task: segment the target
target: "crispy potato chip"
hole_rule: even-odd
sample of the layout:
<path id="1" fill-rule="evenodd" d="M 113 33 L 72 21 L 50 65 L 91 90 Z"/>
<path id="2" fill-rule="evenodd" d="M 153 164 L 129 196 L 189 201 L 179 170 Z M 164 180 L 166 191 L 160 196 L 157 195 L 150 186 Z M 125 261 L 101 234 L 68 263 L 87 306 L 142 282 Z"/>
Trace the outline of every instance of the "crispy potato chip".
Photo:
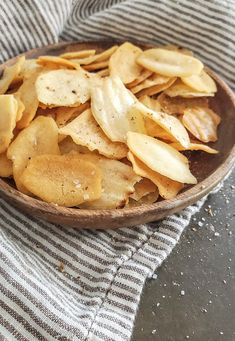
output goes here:
<path id="1" fill-rule="evenodd" d="M 137 62 L 145 68 L 157 73 L 163 75 L 171 77 L 185 77 L 190 76 L 194 74 L 200 74 L 203 68 L 203 64 L 197 59 L 191 56 L 185 55 L 180 52 L 157 48 L 153 48 L 145 51 L 140 54 L 137 59 Z"/>
<path id="2" fill-rule="evenodd" d="M 71 69 L 80 69 L 80 65 L 79 64 L 63 58 L 55 56 L 41 56 L 37 58 L 37 63 L 42 66 L 47 66 L 49 63 L 49 65 L 54 64 L 60 67 L 65 67 Z"/>
<path id="3" fill-rule="evenodd" d="M 167 83 L 171 78 L 169 77 L 164 76 L 154 73 L 152 73 L 150 77 L 149 77 L 139 84 L 129 89 L 135 94 L 138 93 L 142 90 L 156 85 L 162 85 Z"/>
<path id="4" fill-rule="evenodd" d="M 87 65 L 96 62 L 101 62 L 106 60 L 110 58 L 111 55 L 115 52 L 118 47 L 117 45 L 116 45 L 98 54 L 90 56 L 86 58 L 78 58 L 72 59 L 72 61 L 81 65 Z"/>
<path id="5" fill-rule="evenodd" d="M 137 103 L 136 105 L 146 118 L 148 118 L 152 120 L 159 126 L 166 131 L 167 135 L 171 136 L 172 137 L 167 139 L 170 140 L 174 139 L 173 140 L 177 141 L 183 146 L 187 148 L 188 147 L 190 142 L 189 137 L 187 131 L 184 127 L 180 120 L 173 116 L 174 115 L 169 115 L 163 112 L 161 112 L 155 111 L 150 108 L 148 108 L 144 105 L 141 103 Z M 154 131 L 159 133 L 159 131 L 158 127 L 153 128 L 153 124 L 151 127 L 151 131 L 155 130 Z M 149 101 L 149 105 L 153 107 L 155 107 L 154 101 Z M 147 125 L 149 125 L 145 128 L 149 131 L 150 127 L 149 121 L 147 121 Z M 145 123 L 146 125 L 146 120 Z"/>
<path id="6" fill-rule="evenodd" d="M 109 64 L 109 63 L 108 59 L 107 61 L 98 62 L 92 63 L 88 65 L 83 66 L 83 70 L 84 69 L 88 71 L 94 71 L 102 69 L 107 68 Z"/>
<path id="7" fill-rule="evenodd" d="M 23 172 L 26 167 L 28 162 L 33 156 L 45 154 L 60 154 L 58 143 L 58 129 L 56 124 L 54 120 L 50 117 L 38 116 L 35 120 L 31 122 L 29 126 L 20 132 L 14 140 L 9 147 L 7 152 L 7 156 L 13 163 L 13 174 L 16 185 L 19 190 L 24 193 L 29 193 L 23 185 L 20 178 Z"/>
<path id="8" fill-rule="evenodd" d="M 140 76 L 143 68 L 138 64 L 137 65 L 136 60 L 137 56 L 143 51 L 140 48 L 128 42 L 125 42 L 117 48 L 117 50 L 113 53 L 111 57 L 110 56 L 109 65 L 110 75 L 113 76 L 117 76 L 121 79 L 124 84 L 132 82 Z"/>
<path id="9" fill-rule="evenodd" d="M 146 95 L 139 97 L 139 101 L 147 107 L 153 110 L 158 112 L 161 111 L 161 105 L 159 101 L 157 100 L 159 99 L 152 98 Z"/>
<path id="10" fill-rule="evenodd" d="M 15 93 L 14 96 L 15 100 L 16 99 L 18 107 L 17 111 L 16 120 L 17 121 L 19 121 L 22 117 L 23 113 L 25 109 L 25 107 L 23 103 L 20 98 L 19 94 L 17 93 Z"/>
<path id="11" fill-rule="evenodd" d="M 23 64 L 25 60 L 25 56 L 20 56 L 22 57 L 19 57 L 15 64 L 10 66 L 6 66 L 6 67 L 3 72 L 2 78 L 0 80 L 0 95 L 4 94 L 8 89 L 12 82 L 17 78 L 19 74 Z"/>
<path id="12" fill-rule="evenodd" d="M 138 182 L 136 183 L 134 187 L 135 187 L 135 192 L 130 195 L 130 198 L 135 199 L 133 200 L 138 201 L 145 196 L 150 193 L 156 192 L 157 189 L 155 184 L 147 178 L 143 178 Z"/>
<path id="13" fill-rule="evenodd" d="M 40 75 L 36 81 L 36 85 L 37 97 L 40 102 L 48 106 L 77 106 L 84 103 L 89 100 L 90 96 L 90 90 L 89 79 L 91 76 L 86 72 L 82 70 L 55 70 Z"/>
<path id="14" fill-rule="evenodd" d="M 137 93 L 136 94 L 137 97 L 146 95 L 151 96 L 158 94 L 158 93 L 163 91 L 169 88 L 176 80 L 176 78 L 171 78 L 169 81 L 163 84 L 160 84 L 154 85 L 150 87 L 146 88 L 142 90 Z"/>
<path id="15" fill-rule="evenodd" d="M 6 152 L 0 154 L 0 177 L 11 177 L 13 173 L 13 170 L 12 161 L 7 158 L 6 153 Z"/>
<path id="16" fill-rule="evenodd" d="M 58 127 L 62 127 L 63 126 L 67 123 L 71 121 L 78 116 L 84 111 L 88 109 L 90 106 L 90 101 L 89 103 L 88 101 L 84 103 L 79 105 L 78 107 L 60 107 L 56 108 L 55 112 L 56 116 L 56 119 L 55 119 L 58 126 Z"/>
<path id="17" fill-rule="evenodd" d="M 32 193 L 46 202 L 51 202 L 62 206 L 71 207 L 76 206 L 84 202 L 97 199 L 101 196 L 101 171 L 95 164 L 78 158 L 77 155 L 71 154 L 67 155 L 46 155 L 34 156 L 29 162 L 21 177 L 21 180 L 24 186 Z"/>
<path id="18" fill-rule="evenodd" d="M 44 108 L 38 107 L 36 114 L 36 116 L 43 116 L 50 117 L 54 120 L 56 119 L 56 115 L 57 111 L 59 108 L 47 108 L 49 107 Z"/>
<path id="19" fill-rule="evenodd" d="M 14 95 L 0 95 L 0 154 L 6 151 L 13 137 L 13 131 L 16 125 L 17 114 L 18 110 L 18 105 L 17 101 L 14 97 Z"/>
<path id="20" fill-rule="evenodd" d="M 152 75 L 154 73 L 151 71 L 146 69 L 142 69 L 141 74 L 133 81 L 127 84 L 126 83 L 126 87 L 130 89 L 131 88 L 136 86 L 144 81 Z"/>
<path id="21" fill-rule="evenodd" d="M 62 155 L 67 154 L 73 152 L 75 152 L 83 154 L 91 153 L 91 151 L 86 147 L 81 145 L 76 144 L 72 139 L 70 136 L 65 136 L 65 137 L 60 143 L 59 141 L 59 146 L 60 152 Z M 99 155 L 98 153 L 94 152 L 92 152 L 98 155 Z"/>
<path id="22" fill-rule="evenodd" d="M 80 145 L 85 146 L 91 151 L 98 150 L 100 154 L 104 155 L 109 158 L 120 159 L 126 156 L 128 150 L 125 144 L 117 142 L 112 142 L 104 133 L 93 117 L 90 109 L 87 109 L 70 123 L 59 130 L 60 133 L 64 135 L 71 136 L 74 142 Z"/>
<path id="23" fill-rule="evenodd" d="M 180 46 L 179 46 L 172 44 L 167 44 L 169 45 L 164 45 L 160 47 L 160 48 L 173 51 L 177 51 L 178 52 L 186 55 L 193 56 L 193 52 L 192 51 L 187 49 Z"/>
<path id="24" fill-rule="evenodd" d="M 69 59 L 80 58 L 84 58 L 95 55 L 96 51 L 97 50 L 91 49 L 89 50 L 85 50 L 70 52 L 65 53 L 60 55 L 61 58 Z"/>
<path id="25" fill-rule="evenodd" d="M 169 87 L 164 91 L 166 95 L 171 96 L 169 97 L 174 97 L 178 96 L 188 98 L 208 96 L 214 96 L 214 93 L 202 92 L 200 92 L 196 91 L 185 84 L 180 80 L 177 80 L 174 84 Z"/>
<path id="26" fill-rule="evenodd" d="M 24 80 L 23 84 L 22 85 L 17 92 L 17 96 L 24 106 L 24 111 L 23 111 L 21 119 L 17 121 L 17 127 L 18 129 L 22 129 L 28 126 L 33 119 L 35 117 L 39 102 L 38 101 L 36 92 L 35 87 L 35 83 L 37 79 L 38 75 L 37 71 L 36 73 L 31 73 L 31 76 Z"/>
<path id="27" fill-rule="evenodd" d="M 152 192 L 144 196 L 137 201 L 133 199 L 130 197 L 128 204 L 125 205 L 126 208 L 136 207 L 142 205 L 149 205 L 154 203 L 158 200 L 159 194 L 158 188 L 155 192 Z"/>
<path id="28" fill-rule="evenodd" d="M 34 74 L 35 72 L 39 73 L 43 68 L 38 64 L 37 63 L 37 59 L 26 59 L 23 64 L 20 71 L 19 76 L 22 79 L 26 79 L 31 76 L 32 72 Z"/>
<path id="29" fill-rule="evenodd" d="M 211 93 L 215 93 L 217 90 L 216 84 L 214 80 L 213 80 L 203 69 L 199 75 L 194 75 L 187 77 L 182 77 L 181 79 L 183 83 L 184 83 L 191 88 L 199 92 Z"/>
<path id="30" fill-rule="evenodd" d="M 204 97 L 200 98 L 201 97 L 192 98 L 172 97 L 167 96 L 165 93 L 161 93 L 158 97 L 157 99 L 163 111 L 169 114 L 183 114 L 184 110 L 188 108 L 191 108 L 196 106 L 203 107 L 208 107 L 208 98 Z"/>
<path id="31" fill-rule="evenodd" d="M 206 152 L 210 154 L 217 154 L 218 152 L 218 151 L 206 145 L 197 143 L 190 143 L 190 146 L 187 148 L 182 147 L 179 143 L 171 143 L 170 145 L 174 148 L 178 150 L 179 151 L 191 150 L 192 151 L 202 151 Z"/>
<path id="32" fill-rule="evenodd" d="M 151 169 L 173 180 L 183 183 L 193 184 L 197 183 L 196 178 L 190 172 L 187 158 L 172 147 L 165 143 L 159 140 L 153 138 L 146 135 L 133 132 L 128 132 L 127 137 L 127 143 L 129 148 L 131 152 Z"/>
<path id="33" fill-rule="evenodd" d="M 158 188 L 160 196 L 165 199 L 171 199 L 175 197 L 183 187 L 183 184 L 179 182 L 170 179 L 149 168 L 148 166 L 139 159 L 132 153 L 128 151 L 128 157 L 132 164 L 134 172 L 139 175 L 146 178 L 150 179 Z"/>
<path id="34" fill-rule="evenodd" d="M 109 76 L 109 69 L 107 68 L 100 70 L 97 72 L 97 76 L 98 75 L 101 77 L 105 77 Z"/>
<path id="35" fill-rule="evenodd" d="M 130 110 L 136 100 L 129 90 L 126 89 L 121 80 L 117 77 L 109 77 L 101 80 L 100 85 L 91 87 L 91 107 L 93 115 L 107 136 L 113 141 L 126 142 L 126 135 L 128 131 L 134 131 L 145 132 L 144 120 L 141 113 Z"/>
<path id="36" fill-rule="evenodd" d="M 130 194 L 134 192 L 135 188 L 134 187 L 137 182 L 142 178 L 135 174 L 131 167 L 117 160 L 113 160 L 98 156 L 90 154 L 82 154 L 78 158 L 92 162 L 100 168 L 102 172 L 102 190 L 101 197 L 93 202 L 85 203 L 79 206 L 80 208 L 99 209 L 105 209 L 120 208 L 124 207 L 128 200 Z"/>
<path id="37" fill-rule="evenodd" d="M 217 140 L 217 127 L 221 120 L 219 116 L 215 113 L 211 109 L 202 107 L 194 107 L 196 108 L 186 109 L 183 116 L 182 121 L 185 127 L 199 140 L 203 142 L 213 142 Z"/>
<path id="38" fill-rule="evenodd" d="M 154 121 L 151 119 L 147 117 L 145 119 L 145 123 L 147 134 L 147 135 L 160 139 L 164 140 L 168 142 L 175 142 L 176 140 L 175 138 L 160 126 Z"/>

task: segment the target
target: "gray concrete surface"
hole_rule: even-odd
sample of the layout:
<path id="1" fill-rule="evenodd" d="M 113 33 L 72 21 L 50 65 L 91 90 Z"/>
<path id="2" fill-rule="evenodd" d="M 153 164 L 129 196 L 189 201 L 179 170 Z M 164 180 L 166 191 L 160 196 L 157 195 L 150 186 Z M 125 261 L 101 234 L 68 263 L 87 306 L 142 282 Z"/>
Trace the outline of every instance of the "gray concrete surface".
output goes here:
<path id="1" fill-rule="evenodd" d="M 216 195 L 211 195 L 201 210 L 192 220 L 189 226 L 183 234 L 180 241 L 166 261 L 156 272 L 158 278 L 148 280 L 143 293 L 135 325 L 132 341 L 179 341 L 183 340 L 202 341 L 235 341 L 235 335 L 235 170 L 221 190 Z"/>

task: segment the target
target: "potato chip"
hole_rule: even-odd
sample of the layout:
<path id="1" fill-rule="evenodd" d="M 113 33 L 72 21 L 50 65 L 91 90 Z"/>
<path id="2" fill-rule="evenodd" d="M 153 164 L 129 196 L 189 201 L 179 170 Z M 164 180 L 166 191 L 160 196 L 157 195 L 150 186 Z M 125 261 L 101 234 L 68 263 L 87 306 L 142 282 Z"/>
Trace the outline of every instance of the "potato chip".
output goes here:
<path id="1" fill-rule="evenodd" d="M 98 157 L 95 155 L 88 154 L 84 154 L 79 156 L 82 160 L 86 160 L 92 162 L 100 168 L 102 172 L 102 190 L 101 197 L 93 202 L 85 203 L 79 206 L 80 208 L 99 209 L 107 209 L 120 208 L 124 207 L 128 200 L 130 194 L 134 192 L 135 188 L 134 187 L 137 182 L 142 178 L 135 174 L 131 167 L 119 161 L 115 160 L 108 159 L 103 157 Z"/>
<path id="2" fill-rule="evenodd" d="M 128 204 L 125 205 L 126 208 L 130 208 L 135 207 L 142 205 L 149 205 L 154 203 L 158 200 L 159 194 L 158 188 L 155 192 L 152 192 L 144 196 L 137 201 L 131 198 L 129 200 Z"/>
<path id="3" fill-rule="evenodd" d="M 112 142 L 104 133 L 93 117 L 90 109 L 87 109 L 70 123 L 59 130 L 60 133 L 71 137 L 75 143 L 80 145 L 85 146 L 91 151 L 98 150 L 100 154 L 104 155 L 109 158 L 120 159 L 126 156 L 128 150 L 125 144 L 117 142 Z"/>
<path id="4" fill-rule="evenodd" d="M 96 51 L 97 50 L 91 49 L 89 50 L 85 50 L 70 52 L 64 53 L 59 56 L 62 58 L 69 59 L 80 58 L 84 58 L 95 55 Z"/>
<path id="5" fill-rule="evenodd" d="M 152 75 L 139 84 L 129 89 L 135 94 L 138 93 L 142 90 L 156 85 L 162 85 L 167 83 L 171 78 L 169 77 L 164 76 L 154 73 Z"/>
<path id="6" fill-rule="evenodd" d="M 13 131 L 16 125 L 17 114 L 18 110 L 18 105 L 17 101 L 14 97 L 14 95 L 0 95 L 0 154 L 6 151 L 13 137 Z"/>
<path id="7" fill-rule="evenodd" d="M 189 147 L 187 148 L 182 147 L 179 143 L 171 143 L 170 145 L 174 148 L 178 150 L 179 151 L 191 150 L 192 151 L 202 151 L 206 152 L 210 154 L 217 154 L 218 152 L 218 151 L 206 145 L 197 143 L 190 143 Z"/>
<path id="8" fill-rule="evenodd" d="M 100 70 L 97 72 L 97 75 L 101 76 L 99 77 L 104 77 L 109 76 L 109 69 L 107 68 Z"/>
<path id="9" fill-rule="evenodd" d="M 44 108 L 38 107 L 36 114 L 36 116 L 43 116 L 50 117 L 54 120 L 56 119 L 56 115 L 57 111 L 59 108 L 47 108 L 49 107 Z"/>
<path id="10" fill-rule="evenodd" d="M 6 153 L 6 152 L 0 154 L 0 177 L 8 177 L 12 176 L 13 172 L 12 161 L 7 158 Z"/>
<path id="11" fill-rule="evenodd" d="M 185 84 L 180 80 L 177 80 L 174 84 L 169 87 L 164 91 L 166 95 L 171 96 L 169 97 L 174 97 L 178 96 L 188 98 L 199 97 L 208 96 L 206 97 L 213 96 L 214 96 L 214 93 L 202 92 L 200 92 L 196 91 Z"/>
<path id="12" fill-rule="evenodd" d="M 58 143 L 58 129 L 56 124 L 54 120 L 49 117 L 39 116 L 31 122 L 29 126 L 20 132 L 14 140 L 9 147 L 7 152 L 7 156 L 13 163 L 13 174 L 16 185 L 19 190 L 24 193 L 29 193 L 23 185 L 20 178 L 23 172 L 26 167 L 28 162 L 33 156 L 45 154 L 60 154 Z"/>
<path id="13" fill-rule="evenodd" d="M 217 127 L 221 120 L 219 116 L 215 113 L 211 109 L 202 107 L 194 107 L 196 108 L 186 109 L 183 116 L 182 121 L 185 127 L 199 140 L 203 142 L 213 142 L 217 140 Z"/>
<path id="14" fill-rule="evenodd" d="M 184 83 L 191 88 L 199 92 L 211 93 L 215 93 L 217 90 L 216 84 L 214 80 L 213 80 L 203 69 L 199 75 L 194 75 L 187 77 L 182 77 L 181 79 L 183 83 Z"/>
<path id="15" fill-rule="evenodd" d="M 16 98 L 18 108 L 17 110 L 16 121 L 19 121 L 22 117 L 23 113 L 25 109 L 25 107 L 23 103 L 20 98 L 19 94 L 17 93 L 15 93 L 14 96 L 15 100 Z"/>
<path id="16" fill-rule="evenodd" d="M 21 180 L 24 186 L 32 193 L 36 196 L 47 202 L 51 202 L 62 206 L 71 207 L 76 206 L 84 202 L 97 199 L 101 196 L 101 171 L 96 165 L 88 161 L 79 159 L 76 155 L 71 154 L 67 155 L 46 155 L 34 156 L 29 162 L 21 177 Z"/>
<path id="17" fill-rule="evenodd" d="M 177 97 L 170 97 L 165 94 L 166 93 L 162 93 L 158 96 L 157 100 L 161 107 L 163 111 L 169 114 L 183 114 L 184 110 L 188 108 L 191 108 L 196 106 L 203 107 L 208 107 L 208 98 L 204 97 L 187 98 Z"/>
<path id="18" fill-rule="evenodd" d="M 110 75 L 113 76 L 117 76 L 121 79 L 124 84 L 132 82 L 137 78 L 139 77 L 143 68 L 140 65 L 136 63 L 136 59 L 138 56 L 142 51 L 140 48 L 128 42 L 125 42 L 117 48 L 117 50 L 113 53 L 111 57 L 110 56 L 109 65 Z"/>
<path id="19" fill-rule="evenodd" d="M 37 78 L 36 85 L 37 97 L 40 102 L 48 106 L 77 106 L 84 103 L 89 100 L 90 96 L 90 89 L 89 82 L 90 74 L 82 70 L 54 70 L 49 72 L 42 74 Z"/>
<path id="20" fill-rule="evenodd" d="M 154 121 L 151 119 L 147 117 L 145 119 L 145 125 L 147 133 L 147 135 L 160 139 L 164 140 L 168 142 L 175 142 L 176 140 L 175 138 L 160 126 Z"/>
<path id="21" fill-rule="evenodd" d="M 94 63 L 92 63 L 88 65 L 83 66 L 83 70 L 84 69 L 88 71 L 94 71 L 102 69 L 107 68 L 109 64 L 109 63 L 108 59 L 107 61 L 98 62 Z"/>
<path id="22" fill-rule="evenodd" d="M 171 78 L 169 81 L 163 84 L 160 84 L 154 85 L 150 87 L 144 89 L 140 91 L 136 94 L 136 97 L 142 96 L 146 95 L 151 96 L 158 94 L 158 93 L 163 91 L 169 88 L 176 80 L 176 78 Z"/>
<path id="23" fill-rule="evenodd" d="M 44 68 L 38 64 L 37 63 L 37 59 L 26 59 L 23 64 L 20 71 L 19 76 L 22 79 L 26 79 L 31 76 L 31 74 L 36 72 L 38 73 Z"/>
<path id="24" fill-rule="evenodd" d="M 8 89 L 11 84 L 18 76 L 20 72 L 22 66 L 25 60 L 25 56 L 20 56 L 22 57 L 19 57 L 15 64 L 14 64 L 10 66 L 6 66 L 3 72 L 2 78 L 0 80 L 0 95 L 4 94 Z"/>
<path id="25" fill-rule="evenodd" d="M 17 127 L 18 129 L 22 129 L 28 126 L 33 119 L 35 117 L 39 102 L 38 101 L 36 92 L 35 87 L 35 83 L 37 79 L 38 75 L 37 71 L 36 73 L 31 73 L 31 76 L 24 80 L 23 84 L 22 85 L 17 92 L 17 96 L 24 106 L 24 111 L 23 111 L 21 119 L 17 121 Z"/>
<path id="26" fill-rule="evenodd" d="M 79 105 L 78 107 L 61 107 L 55 108 L 56 119 L 55 119 L 58 126 L 58 127 L 62 127 L 67 123 L 71 121 L 78 116 L 84 111 L 88 109 L 90 106 L 90 101 L 89 103 L 88 101 L 84 103 Z"/>
<path id="27" fill-rule="evenodd" d="M 72 61 L 81 65 L 87 65 L 96 62 L 101 62 L 106 60 L 110 58 L 111 55 L 115 52 L 118 47 L 117 45 L 116 45 L 98 54 L 94 55 L 84 58 L 76 58 L 72 59 Z"/>
<path id="28" fill-rule="evenodd" d="M 158 188 L 160 196 L 165 199 L 171 199 L 175 197 L 183 187 L 183 184 L 179 182 L 170 179 L 166 177 L 151 169 L 144 163 L 133 154 L 130 152 L 128 152 L 128 157 L 132 164 L 134 172 L 139 175 L 146 178 L 150 179 Z"/>
<path id="29" fill-rule="evenodd" d="M 193 56 L 193 52 L 192 51 L 187 49 L 180 46 L 179 46 L 172 44 L 167 44 L 169 45 L 164 45 L 160 47 L 160 48 L 173 51 L 177 51 L 178 52 L 186 55 Z"/>
<path id="30" fill-rule="evenodd" d="M 193 184 L 197 183 L 196 179 L 191 173 L 189 169 L 188 159 L 186 157 L 169 145 L 157 139 L 155 139 L 146 135 L 133 132 L 128 132 L 127 137 L 127 143 L 129 148 L 131 152 L 151 169 L 173 180 L 184 183 Z"/>
<path id="31" fill-rule="evenodd" d="M 146 95 L 142 96 L 138 99 L 138 100 L 147 107 L 153 110 L 158 112 L 161 111 L 161 105 L 159 101 L 157 100 L 159 99 L 151 98 L 150 96 Z"/>
<path id="32" fill-rule="evenodd" d="M 133 81 L 127 84 L 126 83 L 126 87 L 130 89 L 131 88 L 136 86 L 144 81 L 152 75 L 154 73 L 151 71 L 146 69 L 142 69 L 141 74 Z"/>
<path id="33" fill-rule="evenodd" d="M 107 136 L 113 141 L 126 142 L 126 135 L 128 131 L 134 131 L 145 132 L 145 128 L 143 116 L 140 112 L 131 109 L 136 100 L 129 90 L 127 90 L 120 79 L 117 77 L 110 77 L 102 79 L 99 85 L 91 87 L 91 107 L 93 115 Z"/>
<path id="34" fill-rule="evenodd" d="M 145 51 L 140 54 L 137 59 L 137 62 L 145 68 L 157 73 L 163 75 L 171 77 L 185 77 L 190 76 L 194 74 L 200 74 L 203 68 L 203 64 L 197 59 L 191 56 L 185 55 L 180 52 L 157 48 L 153 48 Z"/>
<path id="35" fill-rule="evenodd" d="M 177 141 L 183 146 L 187 148 L 188 147 L 190 142 L 189 137 L 187 131 L 184 127 L 180 120 L 173 116 L 174 115 L 169 115 L 163 112 L 161 112 L 155 111 L 150 108 L 148 108 L 144 105 L 141 103 L 137 103 L 136 105 L 146 118 L 148 118 L 152 120 L 159 126 L 166 131 L 167 135 L 171 135 L 171 138 L 167 140 L 172 140 L 172 138 L 176 141 Z M 159 130 L 156 126 L 155 129 L 152 124 L 151 128 L 159 132 Z M 150 105 L 154 107 L 154 102 L 149 102 L 149 106 Z M 148 128 L 146 127 L 148 131 L 149 127 L 148 125 Z M 147 123 L 149 126 L 148 122 Z"/>
<path id="36" fill-rule="evenodd" d="M 70 69 L 80 69 L 80 65 L 79 64 L 63 58 L 55 56 L 41 56 L 37 59 L 37 63 L 42 66 L 46 66 L 48 65 L 55 64 L 56 66 L 69 68 Z"/>
<path id="37" fill-rule="evenodd" d="M 153 182 L 146 178 L 142 178 L 139 182 L 136 183 L 134 187 L 135 187 L 135 192 L 130 195 L 130 198 L 135 199 L 133 200 L 138 201 L 145 196 L 150 193 L 156 192 L 157 189 L 155 184 Z"/>
<path id="38" fill-rule="evenodd" d="M 80 145 L 76 144 L 72 139 L 70 136 L 65 136 L 65 137 L 60 143 L 59 141 L 59 146 L 60 152 L 62 155 L 67 154 L 73 152 L 84 154 L 91 153 L 91 152 L 87 147 Z M 98 152 L 97 155 L 99 155 Z M 95 153 L 97 152 L 92 152 Z"/>

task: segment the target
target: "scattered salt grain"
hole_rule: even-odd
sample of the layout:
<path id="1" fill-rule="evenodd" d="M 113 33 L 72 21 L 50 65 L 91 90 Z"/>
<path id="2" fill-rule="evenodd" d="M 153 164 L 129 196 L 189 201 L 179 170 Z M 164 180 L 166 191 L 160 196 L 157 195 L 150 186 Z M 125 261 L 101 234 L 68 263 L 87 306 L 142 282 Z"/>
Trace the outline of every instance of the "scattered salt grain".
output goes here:
<path id="1" fill-rule="evenodd" d="M 203 226 L 203 222 L 199 221 L 198 224 L 199 227 L 202 227 Z"/>
<path id="2" fill-rule="evenodd" d="M 161 306 L 160 305 L 159 301 L 157 304 L 157 307 Z"/>
<path id="3" fill-rule="evenodd" d="M 215 232 L 214 235 L 216 237 L 220 236 L 221 235 L 217 232 Z"/>
<path id="4" fill-rule="evenodd" d="M 153 336 L 156 332 L 156 329 L 155 329 L 153 330 L 152 331 Z"/>
<path id="5" fill-rule="evenodd" d="M 180 293 L 182 297 L 183 296 L 185 295 L 185 291 L 183 290 L 182 289 Z"/>
<path id="6" fill-rule="evenodd" d="M 157 277 L 157 274 L 153 274 L 151 278 L 153 279 L 157 279 L 158 275 Z"/>

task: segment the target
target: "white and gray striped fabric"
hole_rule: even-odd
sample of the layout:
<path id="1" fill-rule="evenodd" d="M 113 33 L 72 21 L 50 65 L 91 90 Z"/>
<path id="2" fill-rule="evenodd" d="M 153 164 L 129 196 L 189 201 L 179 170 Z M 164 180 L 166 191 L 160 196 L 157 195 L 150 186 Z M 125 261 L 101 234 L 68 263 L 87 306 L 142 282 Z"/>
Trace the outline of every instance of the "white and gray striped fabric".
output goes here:
<path id="1" fill-rule="evenodd" d="M 0 340 L 130 340 L 134 321 L 141 294 L 146 278 L 151 275 L 172 250 L 193 214 L 198 211 L 206 198 L 182 211 L 180 215 L 174 215 L 161 222 L 116 230 L 99 231 L 70 229 L 52 224 L 27 216 L 0 199 Z M 155 44 L 170 43 L 182 45 L 191 49 L 207 64 L 224 77 L 228 84 L 234 88 L 235 72 L 233 58 L 235 54 L 235 1 L 175 0 L 73 0 L 5 0 L 0 2 L 0 61 L 2 62 L 29 49 L 64 40 L 103 40 L 109 38 L 132 39 Z"/>

